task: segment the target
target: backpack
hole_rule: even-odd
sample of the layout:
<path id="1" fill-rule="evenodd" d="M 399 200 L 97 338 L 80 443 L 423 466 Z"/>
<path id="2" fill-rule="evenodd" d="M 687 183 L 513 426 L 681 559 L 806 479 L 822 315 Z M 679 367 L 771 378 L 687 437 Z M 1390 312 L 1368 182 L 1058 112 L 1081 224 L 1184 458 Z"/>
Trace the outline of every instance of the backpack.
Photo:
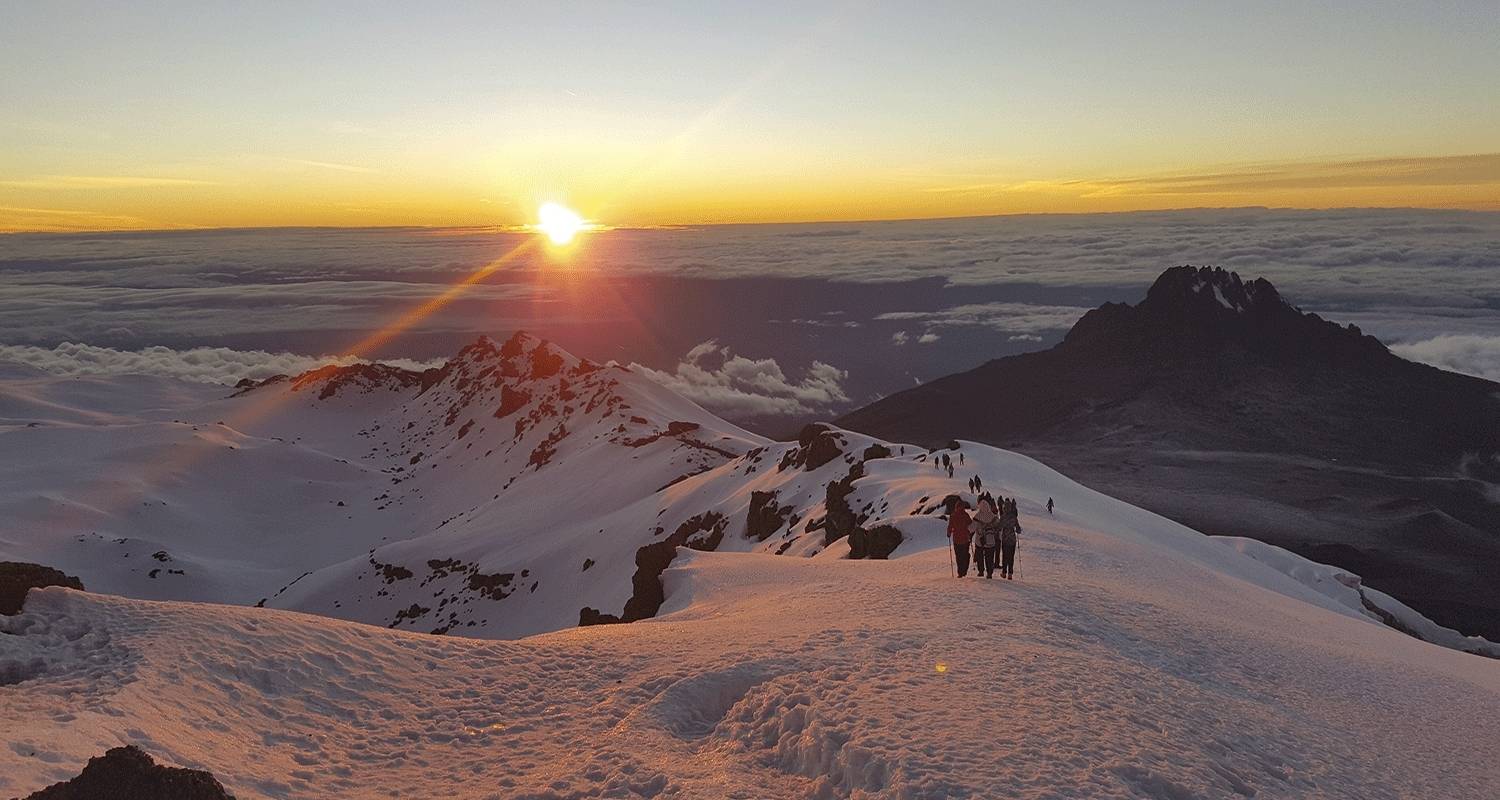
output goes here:
<path id="1" fill-rule="evenodd" d="M 979 545 L 986 548 L 991 548 L 996 547 L 1002 535 L 1000 526 L 997 520 L 983 527 L 979 536 Z"/>
<path id="2" fill-rule="evenodd" d="M 1016 546 L 1019 536 L 1019 524 L 1012 520 L 1007 520 L 1000 537 L 1000 541 L 1001 545 L 1008 548 Z"/>

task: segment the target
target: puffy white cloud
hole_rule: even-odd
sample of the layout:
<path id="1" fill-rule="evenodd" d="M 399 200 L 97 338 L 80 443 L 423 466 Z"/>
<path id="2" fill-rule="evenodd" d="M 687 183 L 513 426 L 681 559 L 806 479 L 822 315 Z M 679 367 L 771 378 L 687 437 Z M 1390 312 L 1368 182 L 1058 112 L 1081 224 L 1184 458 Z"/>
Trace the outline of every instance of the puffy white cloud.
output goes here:
<path id="1" fill-rule="evenodd" d="M 893 333 L 891 337 L 891 343 L 895 346 L 904 346 L 909 342 L 910 336 L 907 331 L 901 330 Z"/>
<path id="2" fill-rule="evenodd" d="M 328 364 L 347 365 L 365 360 L 346 356 L 312 356 L 282 352 L 244 351 L 214 347 L 204 347 L 181 350 L 158 346 L 131 351 L 74 343 L 64 343 L 52 348 L 23 345 L 0 345 L 0 362 L 20 363 L 58 376 L 140 374 L 169 377 L 198 382 L 231 384 L 245 377 L 260 379 L 276 374 L 295 374 Z M 393 359 L 382 363 L 418 370 L 440 365 L 442 361 L 418 362 L 407 359 Z"/>
<path id="3" fill-rule="evenodd" d="M 929 344 L 938 341 L 941 337 L 937 334 L 929 331 L 929 332 L 924 333 L 916 340 L 921 344 Z"/>
<path id="4" fill-rule="evenodd" d="M 1448 370 L 1500 381 L 1500 336 L 1460 334 L 1437 336 L 1426 340 L 1392 345 L 1390 349 L 1398 355 L 1410 360 L 1422 362 Z"/>
<path id="5" fill-rule="evenodd" d="M 633 362 L 629 367 L 715 412 L 752 416 L 792 415 L 813 413 L 850 401 L 842 385 L 848 372 L 815 360 L 799 381 L 789 378 L 775 359 L 751 359 L 733 353 L 729 348 L 710 340 L 691 348 L 671 372 L 656 370 Z"/>

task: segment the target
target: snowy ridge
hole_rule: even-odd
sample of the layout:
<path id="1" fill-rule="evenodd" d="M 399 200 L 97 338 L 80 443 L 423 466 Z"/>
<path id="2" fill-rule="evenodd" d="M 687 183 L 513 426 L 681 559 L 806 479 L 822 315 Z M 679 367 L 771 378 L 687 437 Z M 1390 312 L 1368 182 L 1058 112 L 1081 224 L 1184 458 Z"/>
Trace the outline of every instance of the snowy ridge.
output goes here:
<path id="1" fill-rule="evenodd" d="M 439 368 L 416 372 L 378 364 L 323 367 L 298 376 L 244 383 L 227 399 L 202 386 L 134 376 L 81 380 L 23 376 L 9 381 L 0 403 L 13 420 L 7 439 L 35 458 L 0 463 L 10 473 L 0 503 L 21 533 L 0 541 L 0 557 L 50 564 L 81 576 L 93 590 L 150 598 L 260 604 L 421 632 L 511 638 L 579 625 L 651 618 L 667 600 L 661 578 L 682 548 L 827 558 L 880 558 L 908 554 L 940 542 L 943 496 L 966 492 L 972 476 L 997 493 L 1019 493 L 1014 476 L 1030 460 L 974 443 L 935 453 L 823 425 L 808 425 L 796 442 L 772 442 L 731 425 L 630 369 L 588 362 L 526 333 L 498 342 L 481 337 Z M 1494 655 L 1494 644 L 1442 628 L 1349 575 L 1254 542 L 1238 543 L 1241 555 L 1228 561 L 1193 532 L 1172 543 L 1178 553 L 1208 553 L 1211 567 L 1233 573 L 1257 561 L 1273 567 L 1272 587 L 1290 575 L 1301 597 L 1458 649 Z M 1116 517 L 1146 513 L 1120 503 Z M 1243 287 L 1218 272 L 1210 282 Z M 952 478 L 938 460 L 945 455 L 955 468 Z"/>
<path id="2" fill-rule="evenodd" d="M 1351 577 L 1254 542 L 1218 540 L 1084 487 L 1030 458 L 962 440 L 936 452 L 813 424 L 794 442 L 770 442 L 732 426 L 627 369 L 580 360 L 530 336 L 479 340 L 436 371 L 334 370 L 260 384 L 229 399 L 152 381 L 127 402 L 96 385 L 22 376 L 2 395 L 8 451 L 0 507 L 19 527 L 0 536 L 0 558 L 49 562 L 81 577 L 91 591 L 33 590 L 22 615 L 0 619 L 0 792 L 19 795 L 72 775 L 109 746 L 134 742 L 165 763 L 210 770 L 239 798 L 418 796 L 951 798 L 956 797 L 1488 797 L 1500 756 L 1500 672 L 1495 663 L 1392 631 L 1382 613 L 1417 633 L 1472 651 L 1494 647 L 1480 640 L 1454 641 Z M 989 491 L 1018 498 L 1023 532 L 1017 582 L 951 578 L 941 500 L 978 476 Z M 266 597 L 265 609 L 179 602 L 192 598 L 248 604 Z"/>

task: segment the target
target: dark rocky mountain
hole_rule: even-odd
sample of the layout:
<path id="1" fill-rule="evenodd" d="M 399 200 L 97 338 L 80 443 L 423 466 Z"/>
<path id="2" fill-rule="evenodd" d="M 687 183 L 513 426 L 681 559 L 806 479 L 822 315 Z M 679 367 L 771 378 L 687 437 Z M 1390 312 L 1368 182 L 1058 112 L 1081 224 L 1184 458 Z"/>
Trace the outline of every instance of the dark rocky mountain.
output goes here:
<path id="1" fill-rule="evenodd" d="M 1354 326 L 1341 326 L 1291 306 L 1266 279 L 1244 282 L 1234 273 L 1214 268 L 1177 267 L 1163 272 L 1138 305 L 1106 304 L 1083 316 L 1060 344 L 1049 350 L 1008 357 L 884 398 L 837 421 L 844 427 L 880 437 L 936 445 L 957 437 L 990 443 L 1031 454 L 1087 484 L 1210 533 L 1261 539 L 1355 572 L 1445 625 L 1494 638 L 1500 631 L 1500 493 L 1500 384 L 1404 360 Z M 1005 476 L 983 476 L 986 486 L 999 485 Z"/>

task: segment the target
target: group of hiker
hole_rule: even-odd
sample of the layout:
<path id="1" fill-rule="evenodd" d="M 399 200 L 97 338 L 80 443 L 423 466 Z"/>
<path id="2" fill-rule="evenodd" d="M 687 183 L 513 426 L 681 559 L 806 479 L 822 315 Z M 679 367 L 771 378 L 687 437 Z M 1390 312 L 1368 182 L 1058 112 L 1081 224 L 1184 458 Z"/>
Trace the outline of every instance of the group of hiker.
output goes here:
<path id="1" fill-rule="evenodd" d="M 995 497 L 987 491 L 979 495 L 974 506 L 958 496 L 948 497 L 949 513 L 947 534 L 951 540 L 956 564 L 956 573 L 959 578 L 967 577 L 972 557 L 978 575 L 991 580 L 998 564 L 1002 579 L 1015 579 L 1015 555 L 1021 532 L 1018 516 L 1017 501 L 1013 498 Z M 978 479 L 970 481 L 970 488 L 979 489 Z M 1048 499 L 1048 511 L 1052 510 L 1052 500 Z"/>

